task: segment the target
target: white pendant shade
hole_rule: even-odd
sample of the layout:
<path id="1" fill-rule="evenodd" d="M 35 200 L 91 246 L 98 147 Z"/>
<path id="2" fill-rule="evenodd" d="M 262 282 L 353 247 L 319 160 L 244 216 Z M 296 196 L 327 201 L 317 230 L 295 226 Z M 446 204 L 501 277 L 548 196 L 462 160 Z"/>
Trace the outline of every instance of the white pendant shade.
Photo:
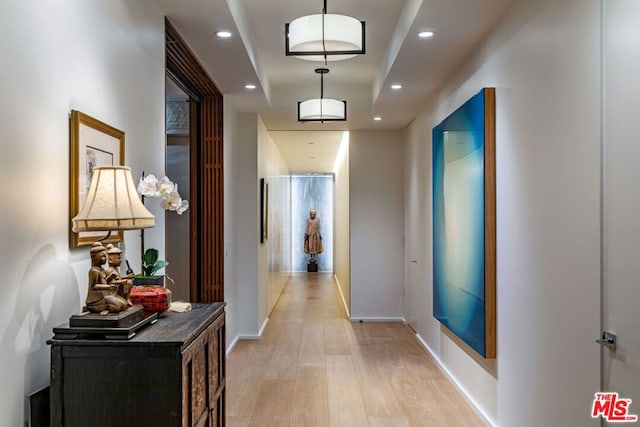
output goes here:
<path id="1" fill-rule="evenodd" d="M 320 93 L 320 98 L 309 99 L 305 101 L 298 102 L 298 122 L 313 121 L 346 121 L 346 108 L 347 102 L 324 97 L 324 75 L 330 72 L 328 68 L 318 68 L 314 71 L 320 75 L 321 80 Z"/>
<path id="2" fill-rule="evenodd" d="M 316 14 L 301 17 L 296 19 L 286 26 L 288 31 L 287 35 L 286 53 L 306 60 L 317 61 L 324 61 L 326 56 L 326 60 L 331 61 L 347 59 L 364 53 L 364 23 L 350 16 L 334 14 Z"/>
<path id="3" fill-rule="evenodd" d="M 72 219 L 74 232 L 91 231 L 131 230 L 151 227 L 155 226 L 155 217 L 146 208 L 138 196 L 134 182 L 132 178 L 130 168 L 125 166 L 106 166 L 104 167 L 96 167 L 93 171 L 90 187 L 84 204 L 78 215 Z"/>
<path id="4" fill-rule="evenodd" d="M 333 99 L 321 98 L 323 99 L 310 99 L 299 103 L 299 121 L 346 120 L 346 102 Z"/>

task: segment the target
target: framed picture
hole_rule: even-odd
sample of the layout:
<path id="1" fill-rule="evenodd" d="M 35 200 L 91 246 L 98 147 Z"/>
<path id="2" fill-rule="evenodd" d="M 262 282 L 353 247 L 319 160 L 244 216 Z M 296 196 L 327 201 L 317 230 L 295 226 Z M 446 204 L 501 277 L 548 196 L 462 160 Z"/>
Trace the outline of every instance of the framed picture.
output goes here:
<path id="1" fill-rule="evenodd" d="M 72 109 L 70 128 L 71 141 L 70 200 L 70 218 L 69 225 L 70 247 L 76 247 L 89 245 L 106 234 L 101 232 L 84 232 L 76 233 L 71 230 L 71 219 L 76 216 L 84 203 L 91 180 L 93 169 L 98 166 L 120 165 L 124 167 L 125 155 L 125 133 L 92 117 Z M 123 240 L 123 231 L 118 231 L 103 242 L 107 243 L 119 242 Z"/>
<path id="2" fill-rule="evenodd" d="M 432 132 L 433 152 L 433 312 L 435 318 L 483 357 L 488 359 L 496 357 L 496 218 L 495 169 L 495 88 L 484 88 L 434 128 Z"/>
<path id="3" fill-rule="evenodd" d="M 268 238 L 268 209 L 269 201 L 268 203 L 269 195 L 269 185 L 263 177 L 260 180 L 260 243 L 264 243 Z"/>
<path id="4" fill-rule="evenodd" d="M 264 208 L 265 212 L 264 217 L 264 240 L 268 240 L 269 236 L 268 229 L 269 231 L 269 182 L 265 183 L 265 193 Z"/>

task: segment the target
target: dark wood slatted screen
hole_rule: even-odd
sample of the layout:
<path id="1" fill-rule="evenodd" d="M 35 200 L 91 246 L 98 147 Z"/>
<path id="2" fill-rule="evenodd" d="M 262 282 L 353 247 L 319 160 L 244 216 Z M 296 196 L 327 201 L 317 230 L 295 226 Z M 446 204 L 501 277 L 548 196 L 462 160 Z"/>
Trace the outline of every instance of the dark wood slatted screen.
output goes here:
<path id="1" fill-rule="evenodd" d="M 199 101 L 199 108 L 192 107 L 190 112 L 198 114 L 199 120 L 198 134 L 192 139 L 191 160 L 191 231 L 191 301 L 216 302 L 224 300 L 224 255 L 223 216 L 224 212 L 223 197 L 223 96 L 210 77 L 192 53 L 187 45 L 169 21 L 165 18 L 166 38 L 166 62 L 167 70 L 185 85 Z"/>

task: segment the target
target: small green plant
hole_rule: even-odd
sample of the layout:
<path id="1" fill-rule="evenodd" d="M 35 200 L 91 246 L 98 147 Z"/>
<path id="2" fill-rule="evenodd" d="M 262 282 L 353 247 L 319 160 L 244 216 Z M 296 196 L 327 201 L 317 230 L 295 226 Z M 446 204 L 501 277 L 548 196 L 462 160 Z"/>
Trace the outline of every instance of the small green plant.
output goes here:
<path id="1" fill-rule="evenodd" d="M 147 277 L 154 276 L 156 272 L 167 266 L 169 263 L 165 261 L 158 259 L 159 255 L 158 249 L 150 248 L 144 251 L 142 263 L 142 274 L 135 275 L 138 277 Z"/>

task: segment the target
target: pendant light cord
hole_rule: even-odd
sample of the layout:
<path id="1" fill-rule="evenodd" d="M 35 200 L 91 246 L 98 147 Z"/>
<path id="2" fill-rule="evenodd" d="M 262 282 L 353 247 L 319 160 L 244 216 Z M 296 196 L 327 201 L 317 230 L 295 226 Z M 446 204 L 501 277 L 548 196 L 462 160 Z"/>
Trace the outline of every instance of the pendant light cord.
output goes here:
<path id="1" fill-rule="evenodd" d="M 321 85 L 320 104 L 320 113 L 321 123 L 324 123 L 323 108 L 323 93 L 324 95 L 323 79 L 324 73 L 321 73 Z"/>
<path id="2" fill-rule="evenodd" d="M 324 4 L 322 16 L 322 42 L 324 57 L 325 66 L 329 65 L 328 64 L 327 61 L 327 56 L 326 51 L 327 53 L 325 42 L 325 16 L 327 13 L 327 0 L 324 0 Z"/>

